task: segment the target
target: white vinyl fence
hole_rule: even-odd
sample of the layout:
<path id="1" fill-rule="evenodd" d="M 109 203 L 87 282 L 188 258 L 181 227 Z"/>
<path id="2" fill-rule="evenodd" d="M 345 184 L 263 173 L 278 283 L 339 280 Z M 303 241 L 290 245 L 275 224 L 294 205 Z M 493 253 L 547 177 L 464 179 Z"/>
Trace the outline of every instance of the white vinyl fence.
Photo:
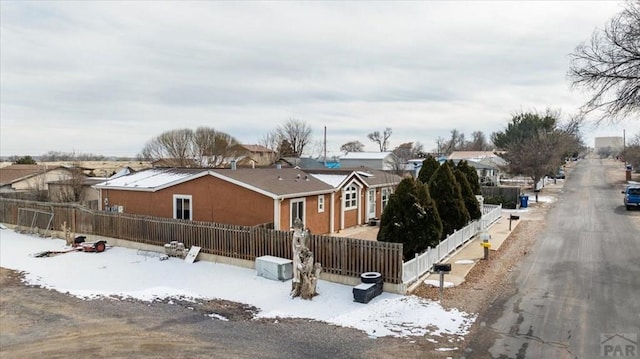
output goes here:
<path id="1" fill-rule="evenodd" d="M 483 205 L 483 214 L 480 220 L 471 222 L 466 226 L 450 235 L 442 241 L 434 248 L 429 248 L 423 253 L 418 255 L 413 259 L 403 263 L 403 270 L 402 275 L 404 284 L 409 284 L 415 281 L 421 276 L 428 272 L 432 269 L 434 263 L 437 263 L 452 253 L 479 233 L 487 228 L 501 217 L 502 209 L 502 205 Z"/>

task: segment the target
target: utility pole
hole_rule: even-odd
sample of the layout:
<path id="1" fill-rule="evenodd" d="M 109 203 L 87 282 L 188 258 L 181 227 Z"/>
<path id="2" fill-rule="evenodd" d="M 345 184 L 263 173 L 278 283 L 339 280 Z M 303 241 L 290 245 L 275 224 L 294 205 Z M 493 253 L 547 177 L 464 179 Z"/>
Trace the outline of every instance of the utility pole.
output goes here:
<path id="1" fill-rule="evenodd" d="M 627 166 L 626 149 L 626 131 L 627 130 L 623 129 L 623 154 L 625 169 L 626 171 Z"/>
<path id="2" fill-rule="evenodd" d="M 324 141 L 323 145 L 324 149 L 324 165 L 326 168 L 327 162 L 327 129 L 325 125 L 324 128 Z"/>

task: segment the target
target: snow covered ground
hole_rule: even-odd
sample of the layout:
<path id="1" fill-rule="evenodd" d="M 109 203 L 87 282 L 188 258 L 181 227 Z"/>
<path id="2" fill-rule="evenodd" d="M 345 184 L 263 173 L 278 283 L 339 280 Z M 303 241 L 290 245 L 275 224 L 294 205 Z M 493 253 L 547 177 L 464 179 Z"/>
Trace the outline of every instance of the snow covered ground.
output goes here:
<path id="1" fill-rule="evenodd" d="M 289 297 L 291 283 L 270 280 L 257 276 L 255 270 L 216 263 L 200 261 L 191 264 L 176 258 L 162 261 L 132 249 L 113 247 L 102 253 L 71 252 L 51 257 L 37 258 L 32 254 L 44 251 L 56 251 L 68 249 L 63 240 L 38 237 L 17 233 L 10 229 L 0 229 L 0 266 L 24 272 L 27 284 L 42 286 L 89 300 L 101 297 L 130 298 L 148 301 L 175 298 L 191 300 L 200 299 L 223 299 L 255 306 L 260 310 L 257 317 L 270 318 L 284 317 L 297 318 L 307 318 L 361 330 L 374 337 L 389 336 L 403 337 L 412 336 L 466 335 L 476 316 L 455 310 L 446 310 L 437 303 L 414 296 L 406 296 L 384 293 L 367 304 L 353 302 L 352 287 L 324 281 L 318 283 L 318 295 L 310 301 Z M 226 320 L 215 313 L 210 313 L 211 320 Z"/>

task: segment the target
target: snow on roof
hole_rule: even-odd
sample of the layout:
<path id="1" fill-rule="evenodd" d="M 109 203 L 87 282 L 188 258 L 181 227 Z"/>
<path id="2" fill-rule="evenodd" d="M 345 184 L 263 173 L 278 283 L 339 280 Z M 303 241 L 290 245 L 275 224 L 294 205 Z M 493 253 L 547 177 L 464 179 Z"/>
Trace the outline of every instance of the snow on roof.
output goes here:
<path id="1" fill-rule="evenodd" d="M 346 159 L 351 160 L 351 159 L 356 160 L 360 160 L 379 159 L 381 160 L 386 158 L 387 157 L 393 153 L 391 152 L 350 152 L 339 158 L 342 160 Z"/>
<path id="2" fill-rule="evenodd" d="M 155 168 L 153 169 L 145 170 L 133 174 L 112 179 L 98 185 L 97 186 L 101 188 L 125 188 L 148 189 L 152 189 L 172 183 L 179 182 L 195 175 L 207 171 L 200 169 L 195 170 L 193 169 L 182 169 L 178 170 L 167 168 Z"/>
<path id="3" fill-rule="evenodd" d="M 116 173 L 114 174 L 109 178 L 113 179 L 131 174 L 133 172 L 131 168 L 129 167 L 125 167 L 121 169 Z"/>
<path id="4" fill-rule="evenodd" d="M 321 181 L 330 185 L 335 188 L 338 188 L 341 183 L 348 177 L 348 175 L 334 174 L 323 174 L 311 173 L 310 175 L 315 178 Z"/>
<path id="5" fill-rule="evenodd" d="M 364 177 L 373 177 L 375 176 L 371 173 L 363 171 L 356 171 L 357 174 Z"/>

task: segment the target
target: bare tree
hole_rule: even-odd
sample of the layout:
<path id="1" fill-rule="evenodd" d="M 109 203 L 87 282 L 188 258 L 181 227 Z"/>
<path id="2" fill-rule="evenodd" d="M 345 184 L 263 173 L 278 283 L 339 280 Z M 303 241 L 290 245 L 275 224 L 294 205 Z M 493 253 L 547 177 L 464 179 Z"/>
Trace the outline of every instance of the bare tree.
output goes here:
<path id="1" fill-rule="evenodd" d="M 397 147 L 392 151 L 396 156 L 397 160 L 393 162 L 393 166 L 392 172 L 402 176 L 407 170 L 407 165 L 410 159 L 420 158 L 420 155 L 424 155 L 423 145 L 418 142 L 407 142 L 402 144 Z"/>
<path id="2" fill-rule="evenodd" d="M 190 167 L 194 162 L 204 167 L 219 167 L 226 164 L 229 159 L 236 157 L 244 153 L 244 151 L 241 147 L 236 139 L 227 134 L 208 127 L 200 127 L 195 131 L 188 129 L 184 129 L 172 130 L 165 132 L 146 143 L 141 153 L 142 157 L 148 160 L 169 159 L 176 161 L 177 166 L 182 167 Z"/>
<path id="3" fill-rule="evenodd" d="M 465 141 L 465 135 L 456 129 L 451 130 L 451 135 L 449 140 L 445 140 L 440 138 L 437 140 L 442 141 L 438 143 L 440 151 L 443 155 L 450 155 L 452 152 L 464 149 Z"/>
<path id="4" fill-rule="evenodd" d="M 443 138 L 439 136 L 436 140 L 436 144 L 437 148 L 436 147 L 435 151 L 437 155 L 442 155 L 445 147 L 446 147 L 447 143 L 447 141 Z"/>
<path id="5" fill-rule="evenodd" d="M 614 122 L 627 116 L 640 113 L 640 1 L 634 1 L 628 0 L 625 9 L 614 17 L 603 30 L 596 30 L 592 35 L 591 40 L 580 44 L 571 55 L 571 62 L 569 74 L 573 87 L 585 88 L 595 93 L 583 107 L 583 111 L 588 112 L 596 110 L 603 110 L 598 123 L 607 118 Z"/>
<path id="6" fill-rule="evenodd" d="M 470 151 L 488 151 L 492 149 L 485 135 L 482 131 L 473 131 L 472 134 L 472 140 L 464 144 L 465 150 Z"/>
<path id="7" fill-rule="evenodd" d="M 360 141 L 354 140 L 356 141 L 351 141 L 344 144 L 340 147 L 341 151 L 346 153 L 351 152 L 363 152 L 364 148 L 364 143 L 363 145 Z"/>
<path id="8" fill-rule="evenodd" d="M 423 154 L 423 145 L 419 142 L 408 142 L 400 145 L 393 150 L 393 153 L 398 157 L 399 161 L 406 163 L 410 159 L 418 158 L 419 154 Z"/>
<path id="9" fill-rule="evenodd" d="M 303 154 L 305 146 L 311 141 L 311 135 L 312 131 L 310 126 L 306 122 L 295 119 L 289 119 L 284 125 L 277 127 L 276 132 L 280 143 L 287 141 L 291 147 L 291 151 L 294 157 L 299 157 Z"/>
<path id="10" fill-rule="evenodd" d="M 387 151 L 388 147 L 388 140 L 392 133 L 392 129 L 388 127 L 386 128 L 385 128 L 382 134 L 378 131 L 374 131 L 368 134 L 367 136 L 369 140 L 378 144 L 381 153 Z"/>
<path id="11" fill-rule="evenodd" d="M 277 151 L 277 150 L 279 146 L 280 142 L 277 131 L 270 131 L 261 138 L 257 143 L 273 151 Z"/>
<path id="12" fill-rule="evenodd" d="M 78 163 L 73 163 L 69 169 L 70 173 L 70 177 L 62 181 L 62 185 L 59 192 L 55 194 L 55 198 L 51 199 L 59 202 L 71 202 L 76 203 L 84 200 L 83 191 L 84 182 L 87 177 L 83 172 Z"/>
<path id="13" fill-rule="evenodd" d="M 200 127 L 195 130 L 193 141 L 193 146 L 196 161 L 203 167 L 219 167 L 226 164 L 229 160 L 247 154 L 247 152 L 235 138 L 226 133 L 218 131 L 212 128 L 206 127 Z"/>
<path id="14" fill-rule="evenodd" d="M 143 157 L 149 160 L 168 159 L 176 160 L 180 167 L 186 167 L 193 158 L 193 148 L 192 148 L 194 132 L 190 129 L 180 129 L 178 130 L 171 130 L 163 133 L 146 143 L 142 151 Z"/>

